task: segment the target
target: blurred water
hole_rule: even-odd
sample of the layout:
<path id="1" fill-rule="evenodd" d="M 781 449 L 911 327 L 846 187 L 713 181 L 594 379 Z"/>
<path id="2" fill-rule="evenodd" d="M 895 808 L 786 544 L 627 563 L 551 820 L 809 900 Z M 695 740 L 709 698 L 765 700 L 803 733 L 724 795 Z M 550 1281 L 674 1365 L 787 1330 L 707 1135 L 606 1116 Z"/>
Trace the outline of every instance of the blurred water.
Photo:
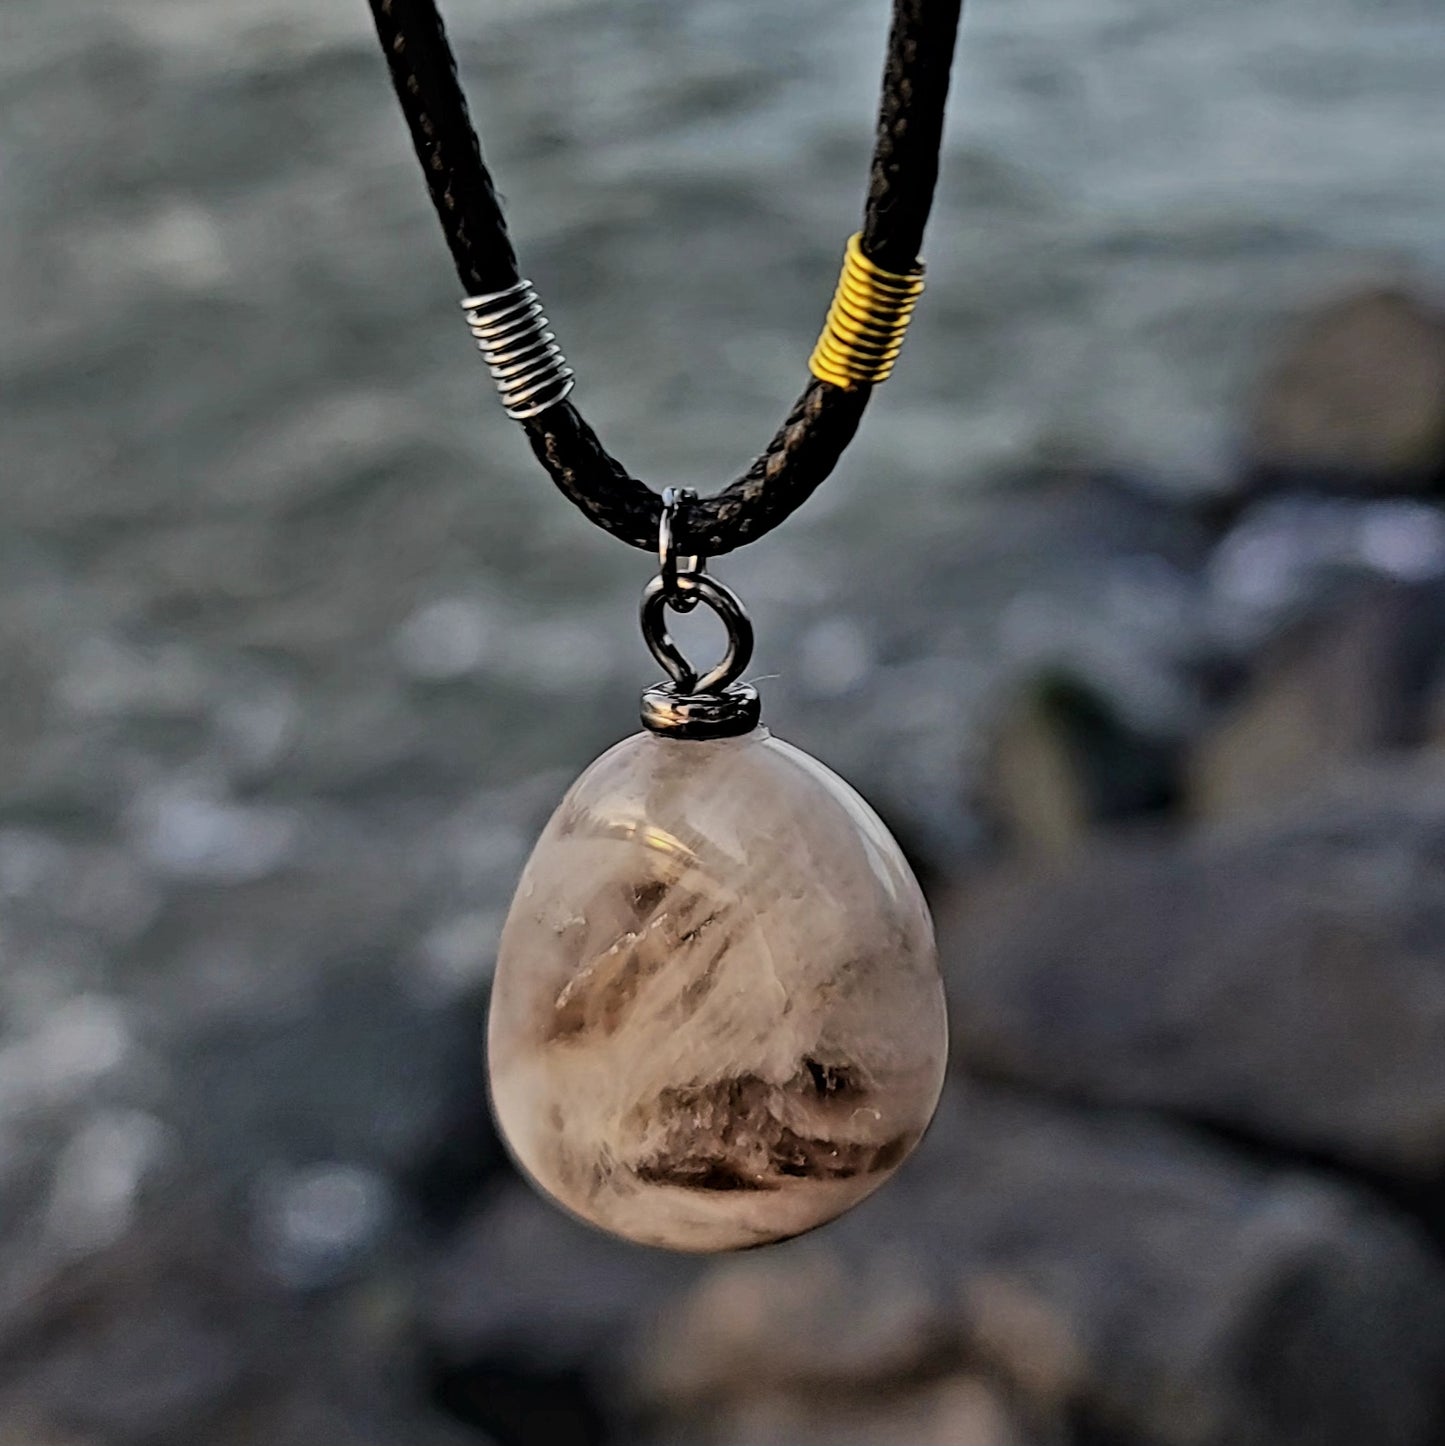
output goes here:
<path id="1" fill-rule="evenodd" d="M 422 991 L 473 978 L 528 831 L 571 768 L 632 726 L 635 689 L 651 676 L 632 613 L 647 561 L 596 532 L 555 497 L 487 393 L 456 305 L 456 288 L 360 0 L 49 0 L 0 2 L 0 650 L 0 808 L 11 897 L 42 900 L 32 935 L 12 910 L 10 991 L 38 1018 L 66 992 L 148 973 L 204 1014 L 212 977 L 248 998 L 285 998 L 289 959 L 365 946 L 414 958 Z M 1176 649 L 1194 624 L 1181 561 L 1137 519 L 1151 562 L 1101 575 L 1115 524 L 1084 510 L 1033 525 L 1001 512 L 992 494 L 1037 470 L 1080 464 L 1119 468 L 1167 494 L 1227 479 L 1240 401 L 1283 314 L 1344 278 L 1445 268 L 1445 190 L 1437 184 L 1445 111 L 1445 31 L 1427 0 L 976 1 L 967 13 L 942 187 L 928 246 L 931 286 L 906 358 L 838 475 L 783 531 L 721 566 L 757 614 L 772 724 L 862 777 L 904 818 L 947 795 L 975 702 L 1006 659 L 1076 647 L 1161 716 L 1179 702 L 1129 671 L 1128 649 Z M 854 0 L 456 2 L 448 17 L 524 257 L 581 378 L 576 400 L 641 476 L 709 490 L 741 469 L 794 394 L 862 193 L 886 6 Z"/>

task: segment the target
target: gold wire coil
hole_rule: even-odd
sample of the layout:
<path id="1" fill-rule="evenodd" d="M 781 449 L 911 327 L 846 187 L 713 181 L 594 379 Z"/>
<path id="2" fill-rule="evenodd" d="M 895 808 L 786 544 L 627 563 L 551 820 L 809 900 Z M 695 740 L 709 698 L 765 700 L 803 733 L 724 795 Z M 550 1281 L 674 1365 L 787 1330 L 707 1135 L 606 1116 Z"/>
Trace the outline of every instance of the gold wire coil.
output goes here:
<path id="1" fill-rule="evenodd" d="M 848 241 L 839 282 L 822 331 L 808 364 L 814 377 L 842 388 L 881 383 L 891 374 L 913 312 L 924 287 L 924 267 L 920 261 L 908 275 L 886 271 L 867 258 L 861 250 L 861 233 L 855 233 Z"/>

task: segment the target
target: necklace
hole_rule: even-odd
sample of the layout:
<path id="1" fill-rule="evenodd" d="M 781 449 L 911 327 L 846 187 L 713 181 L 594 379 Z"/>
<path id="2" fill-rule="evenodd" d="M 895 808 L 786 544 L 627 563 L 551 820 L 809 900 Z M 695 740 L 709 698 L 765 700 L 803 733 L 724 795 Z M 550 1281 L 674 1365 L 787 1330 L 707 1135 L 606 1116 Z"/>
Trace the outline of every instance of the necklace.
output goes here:
<path id="1" fill-rule="evenodd" d="M 569 400 L 575 381 L 530 282 L 522 278 L 433 0 L 370 0 L 378 36 L 466 297 L 461 305 L 506 409 L 561 492 L 613 536 L 658 554 L 659 571 L 642 593 L 641 632 L 667 678 L 642 694 L 643 730 L 604 753 L 568 790 L 529 857 L 502 933 L 490 1007 L 488 1046 L 493 1111 L 514 1158 L 535 1184 L 574 1215 L 634 1241 L 693 1252 L 739 1248 L 787 1238 L 831 1220 L 882 1184 L 920 1140 L 940 1096 L 947 1051 L 945 1010 L 929 911 L 901 851 L 876 814 L 841 778 L 761 727 L 758 692 L 740 679 L 752 652 L 753 628 L 738 597 L 707 572 L 707 560 L 745 545 L 785 519 L 828 475 L 853 436 L 873 388 L 890 374 L 924 283 L 918 253 L 936 182 L 941 130 L 961 0 L 895 0 L 863 229 L 848 241 L 837 289 L 809 364 L 812 378 L 768 447 L 741 478 L 710 499 L 669 487 L 659 496 L 612 458 Z M 669 636 L 666 615 L 704 604 L 728 633 L 723 659 L 699 672 Z"/>

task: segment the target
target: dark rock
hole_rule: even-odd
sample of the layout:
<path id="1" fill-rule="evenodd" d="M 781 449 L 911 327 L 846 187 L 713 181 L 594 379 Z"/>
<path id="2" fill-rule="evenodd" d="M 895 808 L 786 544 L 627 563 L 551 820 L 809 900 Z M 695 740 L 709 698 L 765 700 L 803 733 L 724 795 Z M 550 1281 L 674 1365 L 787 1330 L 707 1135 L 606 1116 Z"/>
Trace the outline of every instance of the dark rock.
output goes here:
<path id="1" fill-rule="evenodd" d="M 1091 1100 L 1172 1111 L 1292 1150 L 1307 1151 L 1421 1185 L 1445 1177 L 1445 768 L 1425 755 L 1418 761 L 1354 774 L 1275 821 L 1214 831 L 1161 851 L 1105 845 L 1053 872 L 1017 871 L 956 895 L 938 913 L 959 1067 Z"/>
<path id="2" fill-rule="evenodd" d="M 477 1209 L 437 1260 L 423 1291 L 422 1337 L 430 1354 L 436 1395 L 453 1415 L 488 1431 L 501 1446 L 529 1446 L 543 1439 L 564 1446 L 595 1446 L 621 1414 L 620 1394 L 635 1333 L 661 1300 L 698 1272 L 694 1260 L 627 1244 L 574 1221 L 517 1180 L 505 1180 Z"/>
<path id="3" fill-rule="evenodd" d="M 1433 690 L 1428 706 L 1426 717 L 1425 741 L 1430 747 L 1438 749 L 1445 746 L 1445 678 L 1442 678 Z"/>
<path id="4" fill-rule="evenodd" d="M 0 1423 L 24 1423 L 24 1446 L 231 1446 L 265 1441 L 268 1446 L 463 1446 L 485 1446 L 485 1438 L 463 1433 L 426 1399 L 424 1376 L 412 1354 L 410 1293 L 382 1271 L 350 1290 L 303 1302 L 257 1266 L 229 1214 L 194 1203 L 154 1219 L 112 1246 L 54 1272 L 24 1299 L 10 1299 L 0 1325 Z"/>
<path id="5" fill-rule="evenodd" d="M 938 1378 L 903 1385 L 863 1401 L 847 1393 L 826 1395 L 778 1393 L 763 1388 L 750 1398 L 733 1403 L 705 1425 L 693 1419 L 660 1439 L 657 1446 L 691 1446 L 700 1442 L 725 1442 L 727 1446 L 962 1446 L 1033 1446 L 1039 1438 L 1026 1436 L 995 1385 L 976 1372 L 959 1371 Z"/>
<path id="6" fill-rule="evenodd" d="M 1423 1446 L 1436 1438 L 1445 1367 L 1445 1271 L 1409 1226 L 1347 1188 L 1299 1170 L 1257 1167 L 1168 1125 L 1099 1118 L 977 1087 L 955 1088 L 917 1158 L 888 1190 L 826 1232 L 762 1254 L 718 1262 L 657 1320 L 638 1378 L 642 1400 L 673 1423 L 678 1441 L 781 1440 L 776 1430 L 749 1432 L 758 1402 L 790 1401 L 800 1423 L 814 1407 L 828 1420 L 868 1420 L 881 1404 L 983 1369 L 993 1381 L 980 1398 L 995 1425 L 979 1442 L 1090 1440 L 1170 1446 Z"/>
<path id="7" fill-rule="evenodd" d="M 1025 852 L 1053 853 L 1077 846 L 1096 827 L 1159 814 L 1170 806 L 1176 794 L 1172 750 L 1132 728 L 1097 690 L 1066 673 L 1051 671 L 1018 690 L 993 725 L 979 789 L 979 809 L 1008 847 Z"/>
<path id="8" fill-rule="evenodd" d="M 1217 544 L 1207 565 L 1204 607 L 1212 648 L 1227 647 L 1226 657 L 1238 665 L 1280 633 L 1348 601 L 1351 596 L 1367 596 L 1371 586 L 1390 583 L 1426 586 L 1445 578 L 1445 510 L 1432 500 L 1409 497 L 1357 498 L 1290 492 L 1255 503 Z"/>
<path id="9" fill-rule="evenodd" d="M 272 1314 L 268 1293 L 235 1251 L 190 1221 L 171 1220 L 163 1233 L 133 1237 L 54 1272 L 25 1296 L 11 1299 L 0 1329 L 0 1398 L 8 1403 L 0 1415 L 28 1417 L 81 1439 L 121 1443 L 197 1439 L 218 1414 L 256 1384 L 258 1331 L 263 1316 Z"/>
<path id="10" fill-rule="evenodd" d="M 1308 791 L 1327 772 L 1373 753 L 1420 744 L 1427 734 L 1430 695 L 1445 657 L 1445 591 L 1439 586 L 1357 578 L 1321 607 L 1283 631 L 1264 647 L 1241 695 L 1199 742 L 1189 766 L 1189 807 L 1196 816 L 1210 819 L 1270 806 Z"/>
<path id="11" fill-rule="evenodd" d="M 1438 487 L 1445 478 L 1445 315 L 1431 302 L 1400 288 L 1380 287 L 1336 298 L 1304 319 L 1263 382 L 1249 426 L 1247 447 L 1250 471 L 1259 486 L 1306 482 L 1332 490 L 1377 493 Z"/>
<path id="12" fill-rule="evenodd" d="M 998 1382 L 982 1378 L 960 1350 L 958 1312 L 922 1267 L 931 1254 L 926 1242 L 906 1254 L 852 1238 L 832 1247 L 829 1231 L 820 1248 L 794 1247 L 787 1253 L 741 1258 L 714 1266 L 695 1287 L 670 1305 L 651 1334 L 638 1374 L 635 1392 L 664 1426 L 664 1439 L 764 1446 L 768 1443 L 857 1443 L 862 1446 L 965 1440 L 978 1446 L 1014 1446 L 1026 1437 Z"/>
<path id="13" fill-rule="evenodd" d="M 484 1431 L 501 1446 L 529 1446 L 542 1441 L 548 1446 L 601 1446 L 614 1439 L 612 1420 L 617 1415 L 614 1404 L 596 1395 L 586 1377 L 570 1371 L 552 1371 L 539 1364 L 515 1361 L 501 1362 L 474 1362 L 463 1366 L 439 1365 L 433 1380 L 433 1397 L 449 1416 L 474 1431 Z"/>
<path id="14" fill-rule="evenodd" d="M 491 1446 L 490 1439 L 471 1428 L 452 1424 L 438 1415 L 414 1416 L 389 1414 L 373 1419 L 353 1403 L 330 1398 L 302 1387 L 239 1418 L 218 1423 L 206 1446 L 320 1446 L 453 1446 Z"/>

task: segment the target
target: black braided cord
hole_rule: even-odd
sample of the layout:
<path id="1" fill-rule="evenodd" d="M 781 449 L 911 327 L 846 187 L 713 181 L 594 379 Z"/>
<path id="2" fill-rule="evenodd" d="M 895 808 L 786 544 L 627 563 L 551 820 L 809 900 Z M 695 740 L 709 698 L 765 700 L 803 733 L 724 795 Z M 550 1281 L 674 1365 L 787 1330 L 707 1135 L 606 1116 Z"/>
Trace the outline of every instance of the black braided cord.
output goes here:
<path id="1" fill-rule="evenodd" d="M 501 291 L 519 280 L 517 261 L 457 74 L 456 63 L 434 0 L 369 0 L 392 79 L 465 295 Z M 895 0 L 861 242 L 864 255 L 889 271 L 908 272 L 919 254 L 937 180 L 943 122 L 962 0 Z M 872 390 L 866 384 L 846 389 L 812 378 L 768 446 L 743 476 L 713 497 L 693 501 L 677 522 L 678 546 L 705 556 L 720 556 L 762 536 L 802 504 L 829 475 L 854 435 Z M 662 499 L 612 457 L 569 400 L 522 423 L 534 452 L 564 495 L 607 532 L 645 551 L 656 548 Z"/>

